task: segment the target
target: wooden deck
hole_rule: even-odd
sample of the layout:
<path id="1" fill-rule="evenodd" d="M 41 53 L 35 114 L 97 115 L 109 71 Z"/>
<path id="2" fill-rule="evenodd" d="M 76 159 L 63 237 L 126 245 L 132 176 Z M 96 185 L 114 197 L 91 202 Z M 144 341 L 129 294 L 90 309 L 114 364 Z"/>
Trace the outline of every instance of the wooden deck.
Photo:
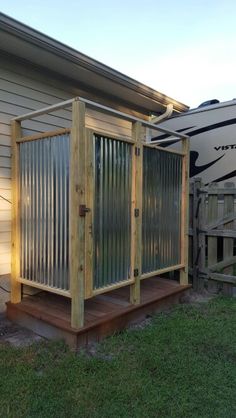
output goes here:
<path id="1" fill-rule="evenodd" d="M 129 286 L 118 289 L 111 292 L 100 295 L 85 301 L 85 323 L 84 327 L 78 330 L 71 328 L 70 321 L 70 299 L 46 292 L 41 292 L 35 296 L 30 296 L 24 297 L 20 303 L 14 304 L 10 302 L 7 303 L 7 317 L 13 321 L 49 339 L 63 339 L 73 348 L 77 348 L 93 342 L 97 342 L 105 337 L 123 329 L 132 323 L 136 323 L 144 319 L 146 316 L 165 309 L 174 304 L 178 303 L 183 295 L 191 286 L 182 286 L 177 282 L 172 280 L 155 277 L 141 281 L 141 305 L 132 305 L 129 301 Z"/>

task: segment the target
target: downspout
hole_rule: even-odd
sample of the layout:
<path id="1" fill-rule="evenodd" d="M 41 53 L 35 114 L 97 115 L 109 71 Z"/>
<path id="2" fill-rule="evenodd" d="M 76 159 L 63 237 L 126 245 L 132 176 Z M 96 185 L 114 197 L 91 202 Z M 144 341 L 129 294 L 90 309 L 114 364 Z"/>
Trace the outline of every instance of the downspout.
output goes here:
<path id="1" fill-rule="evenodd" d="M 172 115 L 173 111 L 173 104 L 168 104 L 164 113 L 159 116 L 155 117 L 156 116 L 152 116 L 149 118 L 151 123 L 157 124 L 162 121 L 166 119 Z M 146 128 L 146 141 L 149 142 L 150 142 L 152 137 L 151 130 L 150 128 Z"/>
<path id="2" fill-rule="evenodd" d="M 166 109 L 164 113 L 157 117 L 152 117 L 150 118 L 150 122 L 155 123 L 153 124 L 157 124 L 161 121 L 171 116 L 173 112 L 173 104 L 168 104 L 166 107 Z"/>

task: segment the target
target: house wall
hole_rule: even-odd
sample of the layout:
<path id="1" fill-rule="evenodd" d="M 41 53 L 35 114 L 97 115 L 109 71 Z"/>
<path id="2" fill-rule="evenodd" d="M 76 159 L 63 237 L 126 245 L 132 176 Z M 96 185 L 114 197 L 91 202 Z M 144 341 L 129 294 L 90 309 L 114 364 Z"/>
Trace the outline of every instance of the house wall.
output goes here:
<path id="1" fill-rule="evenodd" d="M 10 58 L 1 57 L 0 74 L 0 196 L 0 239 L 0 275 L 10 273 L 11 253 L 11 203 L 3 199 L 4 198 L 11 201 L 11 135 L 10 122 L 13 117 L 24 114 L 79 95 L 117 108 L 122 111 L 126 111 L 144 118 L 147 116 L 137 113 L 135 109 L 131 109 L 117 103 L 114 99 L 106 100 L 103 96 L 99 97 L 98 93 L 87 91 L 72 83 L 56 79 L 50 74 L 40 71 L 36 68 L 31 67 L 27 64 L 24 65 Z M 36 118 L 35 120 L 23 122 L 23 134 L 32 134 L 49 130 L 70 126 L 71 114 L 69 110 L 61 110 L 52 114 Z M 86 126 L 100 131 L 104 130 L 109 134 L 116 134 L 127 137 L 131 136 L 131 123 L 119 120 L 114 117 L 109 117 L 97 112 L 89 110 L 86 116 Z"/>

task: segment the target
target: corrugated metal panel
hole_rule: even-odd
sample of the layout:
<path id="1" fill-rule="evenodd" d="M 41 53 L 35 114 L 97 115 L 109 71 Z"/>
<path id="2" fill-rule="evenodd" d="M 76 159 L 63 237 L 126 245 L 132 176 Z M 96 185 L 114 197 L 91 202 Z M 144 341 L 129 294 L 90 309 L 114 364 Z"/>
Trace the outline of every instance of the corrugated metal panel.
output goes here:
<path id="1" fill-rule="evenodd" d="M 40 140 L 22 143 L 20 145 L 20 185 L 21 207 L 21 277 L 46 285 L 66 290 L 69 290 L 68 265 L 69 239 L 69 135 L 62 135 Z"/>
<path id="2" fill-rule="evenodd" d="M 180 263 L 180 228 L 182 168 L 182 157 L 174 154 L 165 152 L 152 148 L 144 147 L 143 162 L 143 206 L 142 223 L 143 221 L 142 234 L 143 245 L 142 252 L 142 272 L 147 273 L 171 266 L 176 265 Z"/>
<path id="3" fill-rule="evenodd" d="M 132 145 L 127 143 L 100 136 L 95 136 L 95 195 L 94 228 L 94 289 L 105 287 L 126 280 L 130 278 L 130 257 L 131 235 L 131 177 Z"/>

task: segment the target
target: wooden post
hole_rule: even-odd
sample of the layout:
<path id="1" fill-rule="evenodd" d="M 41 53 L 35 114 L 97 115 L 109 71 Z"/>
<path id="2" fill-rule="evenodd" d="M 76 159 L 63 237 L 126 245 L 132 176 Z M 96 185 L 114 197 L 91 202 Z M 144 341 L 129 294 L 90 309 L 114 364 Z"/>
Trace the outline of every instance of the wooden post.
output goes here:
<path id="1" fill-rule="evenodd" d="M 189 247 L 188 256 L 189 258 L 188 262 L 189 270 L 189 276 L 190 274 L 193 276 L 193 232 L 193 216 L 194 218 L 193 209 L 193 195 L 194 185 L 193 181 L 189 183 Z"/>
<path id="2" fill-rule="evenodd" d="M 182 193 L 181 216 L 181 264 L 184 264 L 184 268 L 180 269 L 180 285 L 188 285 L 188 250 L 189 216 L 189 139 L 182 139 L 182 150 L 184 154 L 182 166 Z"/>
<path id="3" fill-rule="evenodd" d="M 234 242 L 234 238 L 225 238 L 224 236 L 223 241 L 223 260 L 234 257 L 233 256 Z M 224 195 L 224 215 L 228 215 L 228 214 L 233 212 L 234 210 L 234 196 L 233 194 L 231 195 Z M 225 295 L 232 296 L 233 294 L 233 286 L 227 283 L 223 283 L 223 292 Z M 224 274 L 233 276 L 233 266 L 228 266 L 230 267 L 226 267 L 223 271 Z M 226 224 L 225 223 L 224 229 L 234 229 L 234 221 L 231 222 Z M 229 182 L 224 185 L 226 189 L 234 188 L 234 183 L 230 182 Z"/>
<path id="4" fill-rule="evenodd" d="M 214 221 L 217 221 L 218 215 L 218 195 L 216 194 L 213 195 L 209 194 L 208 199 L 208 224 L 209 224 Z M 217 242 L 218 238 L 209 236 L 208 239 L 208 267 L 217 263 Z M 217 291 L 218 285 L 217 283 L 209 279 L 208 280 L 208 290 L 213 292 L 214 293 Z M 216 189 L 217 189 L 218 185 L 217 183 L 211 183 L 208 187 L 209 191 Z"/>
<path id="5" fill-rule="evenodd" d="M 195 291 L 203 290 L 204 286 L 204 281 L 200 274 L 205 273 L 205 258 L 206 244 L 205 233 L 204 231 L 206 227 L 205 223 L 206 223 L 205 215 L 206 209 L 206 194 L 202 192 L 203 184 L 200 178 L 194 178 L 193 197 L 193 287 Z"/>
<path id="6" fill-rule="evenodd" d="M 200 197 L 197 224 L 198 222 L 198 230 L 197 234 L 198 246 L 199 255 L 197 263 L 197 290 L 201 292 L 204 288 L 204 280 L 202 277 L 202 273 L 204 273 L 205 275 L 206 270 L 206 231 L 205 233 L 206 225 L 206 193 L 200 193 Z M 203 184 L 201 180 L 199 186 L 199 190 L 200 192 L 202 188 L 203 190 Z"/>
<path id="7" fill-rule="evenodd" d="M 84 292 L 85 270 L 85 218 L 79 215 L 80 205 L 85 205 L 85 104 L 76 100 L 72 103 L 72 121 L 70 154 L 70 281 L 71 303 L 71 326 L 75 328 L 83 327 L 84 323 Z"/>
<path id="8" fill-rule="evenodd" d="M 200 192 L 201 184 L 201 180 L 200 178 L 196 178 L 194 179 L 193 188 L 193 288 L 194 290 L 198 290 L 199 284 L 199 263 L 201 248 L 199 242 L 199 229 L 201 210 L 200 210 L 202 203 L 202 197 L 199 192 Z"/>
<path id="9" fill-rule="evenodd" d="M 141 132 L 142 126 L 140 122 L 136 122 L 132 124 L 132 139 L 136 142 L 133 147 L 132 162 L 132 215 L 131 238 L 131 270 L 134 277 L 135 283 L 130 286 L 130 300 L 132 304 L 140 304 L 140 282 L 142 271 L 142 188 L 143 166 L 143 147 L 141 139 Z"/>
<path id="10" fill-rule="evenodd" d="M 11 271 L 11 303 L 19 303 L 21 300 L 21 284 L 17 281 L 20 276 L 20 207 L 19 184 L 19 146 L 16 141 L 21 135 L 21 123 L 17 121 L 12 121 L 11 125 L 12 129 L 12 248 Z"/>

